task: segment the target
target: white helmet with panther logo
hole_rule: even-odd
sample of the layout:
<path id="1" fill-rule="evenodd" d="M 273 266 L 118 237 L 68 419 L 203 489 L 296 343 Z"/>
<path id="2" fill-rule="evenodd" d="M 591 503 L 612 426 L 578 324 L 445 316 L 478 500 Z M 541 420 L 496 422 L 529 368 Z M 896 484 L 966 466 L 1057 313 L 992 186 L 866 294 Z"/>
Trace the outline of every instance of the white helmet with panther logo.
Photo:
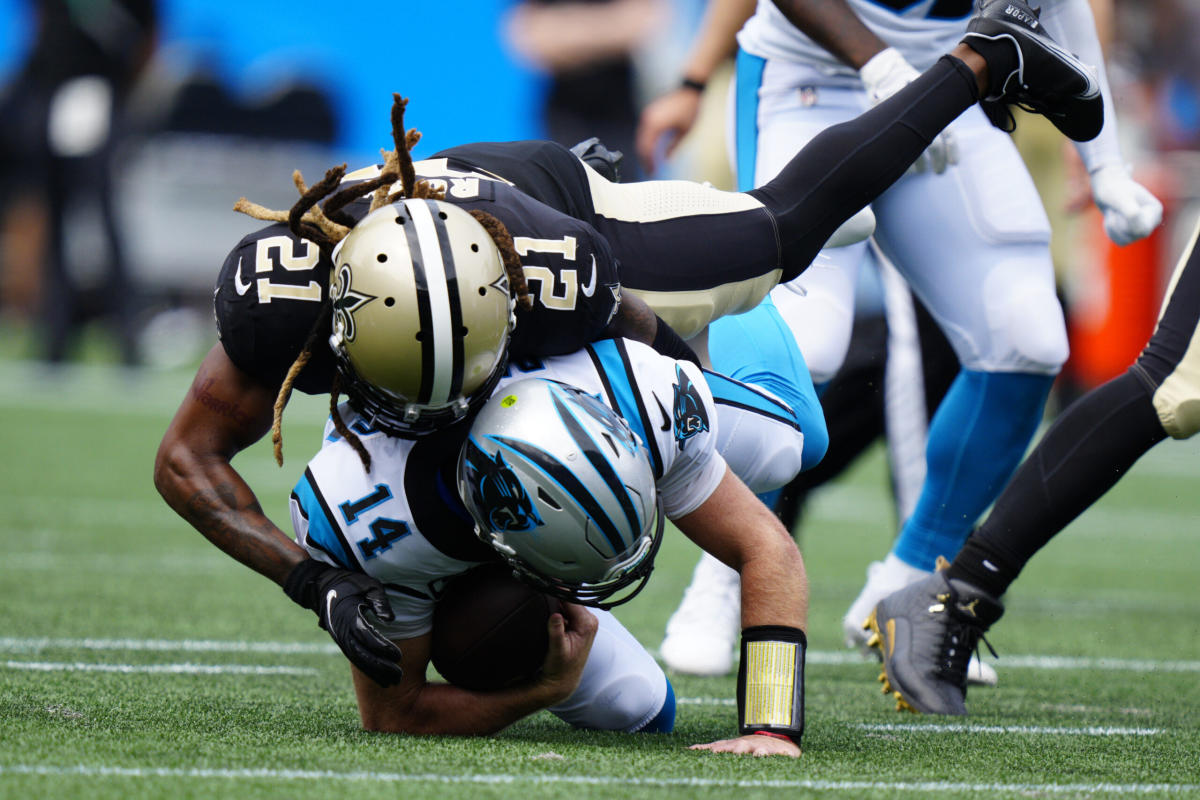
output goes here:
<path id="1" fill-rule="evenodd" d="M 501 254 L 485 228 L 465 210 L 440 200 L 408 199 L 375 210 L 356 225 L 334 250 L 330 292 L 333 308 L 333 333 L 330 339 L 351 405 L 374 426 L 391 434 L 411 438 L 451 424 L 485 402 L 502 373 L 514 319 L 514 306 Z"/>
<path id="2" fill-rule="evenodd" d="M 474 422 L 459 457 L 458 484 L 460 496 L 476 523 L 476 534 L 495 548 L 523 578 L 547 593 L 582 604 L 605 608 L 630 600 L 647 581 L 661 540 L 665 520 L 651 463 L 642 443 L 624 420 L 597 399 L 565 384 L 541 379 L 525 379 L 506 386 L 487 403 Z M 610 598 L 631 586 L 633 590 L 616 600 Z"/>

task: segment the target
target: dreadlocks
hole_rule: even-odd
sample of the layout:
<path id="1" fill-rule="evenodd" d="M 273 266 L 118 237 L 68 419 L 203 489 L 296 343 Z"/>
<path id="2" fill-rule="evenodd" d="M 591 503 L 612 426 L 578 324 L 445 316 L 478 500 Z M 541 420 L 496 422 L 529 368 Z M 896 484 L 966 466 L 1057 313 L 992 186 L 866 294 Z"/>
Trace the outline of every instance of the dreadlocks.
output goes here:
<path id="1" fill-rule="evenodd" d="M 346 164 L 330 168 L 320 182 L 308 188 L 299 170 L 293 172 L 293 182 L 301 198 L 287 211 L 272 210 L 241 197 L 234 205 L 234 210 L 260 220 L 286 223 L 293 234 L 315 243 L 325 257 L 331 260 L 335 245 L 348 235 L 356 222 L 344 209 L 353 201 L 371 195 L 370 212 L 403 199 L 445 199 L 445 189 L 417 177 L 411 152 L 422 136 L 416 129 L 404 130 L 404 114 L 408 100 L 394 93 L 391 120 L 394 150 L 382 152 L 384 163 L 378 176 L 335 192 L 346 172 Z M 282 467 L 282 413 L 290 398 L 295 381 L 311 358 L 313 349 L 329 328 L 332 315 L 332 299 L 327 297 L 325 306 L 306 338 L 304 345 L 284 378 L 274 405 L 272 432 L 275 460 Z M 533 307 L 524 273 L 510 233 L 499 219 L 483 211 L 469 210 L 470 214 L 482 225 L 500 251 L 511 291 L 519 308 L 527 310 Z M 339 369 L 330 388 L 330 410 L 335 429 L 353 448 L 369 473 L 371 457 L 360 439 L 345 423 L 337 409 L 342 380 Z M 390 192 L 398 181 L 401 188 Z"/>

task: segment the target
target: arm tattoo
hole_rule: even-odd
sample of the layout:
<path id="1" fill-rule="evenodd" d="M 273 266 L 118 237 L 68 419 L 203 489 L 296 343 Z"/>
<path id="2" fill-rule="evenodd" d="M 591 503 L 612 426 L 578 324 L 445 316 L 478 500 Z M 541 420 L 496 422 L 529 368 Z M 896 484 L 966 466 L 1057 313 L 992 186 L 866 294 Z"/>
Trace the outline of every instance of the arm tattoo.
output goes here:
<path id="1" fill-rule="evenodd" d="M 260 503 L 252 497 L 248 503 L 238 506 L 236 488 L 230 483 L 226 482 L 195 492 L 182 507 L 183 516 L 210 541 L 234 559 L 270 577 L 285 574 L 294 559 L 282 545 L 284 540 L 291 542 L 263 513 Z"/>

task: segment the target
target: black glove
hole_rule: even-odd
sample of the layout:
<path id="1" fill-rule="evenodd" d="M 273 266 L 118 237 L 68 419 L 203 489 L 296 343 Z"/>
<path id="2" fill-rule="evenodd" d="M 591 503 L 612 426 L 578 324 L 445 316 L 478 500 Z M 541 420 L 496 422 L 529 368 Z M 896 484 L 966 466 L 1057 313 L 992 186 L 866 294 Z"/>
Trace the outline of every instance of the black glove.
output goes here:
<path id="1" fill-rule="evenodd" d="M 592 137 L 571 147 L 570 151 L 608 180 L 615 183 L 620 183 L 620 165 L 624 155 L 621 151 L 611 151 L 607 149 L 598 137 Z"/>
<path id="2" fill-rule="evenodd" d="M 399 663 L 402 654 L 399 647 L 379 633 L 363 614 L 368 608 L 381 620 L 390 621 L 394 618 L 382 584 L 368 575 L 331 566 L 308 558 L 296 566 L 287 576 L 283 588 L 288 597 L 301 606 L 314 611 L 318 615 L 320 627 L 327 631 L 352 663 L 382 687 L 398 684 L 403 674 Z"/>

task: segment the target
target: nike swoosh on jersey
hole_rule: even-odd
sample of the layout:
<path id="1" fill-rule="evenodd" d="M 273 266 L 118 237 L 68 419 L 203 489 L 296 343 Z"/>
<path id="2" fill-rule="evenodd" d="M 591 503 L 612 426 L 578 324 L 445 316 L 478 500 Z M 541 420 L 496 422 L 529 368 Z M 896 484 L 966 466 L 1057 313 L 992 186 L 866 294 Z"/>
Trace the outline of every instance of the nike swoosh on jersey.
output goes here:
<path id="1" fill-rule="evenodd" d="M 338 597 L 338 593 L 336 589 L 332 589 L 327 593 L 326 600 L 326 619 L 327 621 L 331 619 L 331 614 L 332 602 Z"/>
<path id="2" fill-rule="evenodd" d="M 670 431 L 672 427 L 672 422 L 671 417 L 667 412 L 661 401 L 657 396 L 658 395 L 652 393 L 656 403 L 663 417 L 663 423 L 660 429 L 664 432 Z"/>
<path id="3" fill-rule="evenodd" d="M 585 297 L 591 297 L 594 293 L 596 286 L 597 272 L 597 268 L 595 256 L 593 254 L 592 259 L 592 268 L 591 277 L 589 283 L 580 288 Z"/>
<path id="4" fill-rule="evenodd" d="M 242 267 L 242 259 L 240 256 L 236 273 L 235 274 L 235 288 L 239 296 L 245 295 L 245 294 L 251 287 L 251 283 L 243 281 L 241 273 Z"/>

